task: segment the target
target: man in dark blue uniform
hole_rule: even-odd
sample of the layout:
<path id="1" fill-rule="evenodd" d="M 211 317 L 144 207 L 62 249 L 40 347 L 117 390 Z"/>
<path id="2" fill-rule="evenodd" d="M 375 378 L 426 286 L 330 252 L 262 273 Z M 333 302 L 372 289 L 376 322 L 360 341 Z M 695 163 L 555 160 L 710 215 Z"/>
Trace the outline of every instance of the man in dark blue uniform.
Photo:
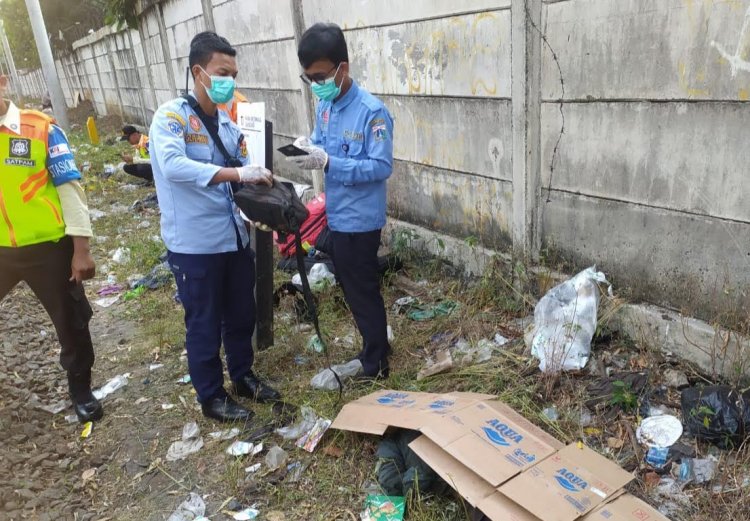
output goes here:
<path id="1" fill-rule="evenodd" d="M 393 120 L 382 102 L 357 84 L 349 75 L 349 61 L 347 45 L 342 30 L 337 25 L 318 23 L 309 28 L 300 39 L 298 55 L 304 74 L 300 77 L 320 100 L 317 110 L 315 128 L 310 140 L 304 137 L 296 139 L 295 144 L 309 155 L 288 157 L 302 169 L 321 169 L 325 170 L 326 210 L 333 241 L 333 261 L 347 301 L 365 343 L 358 357 L 363 364 L 363 375 L 367 377 L 387 377 L 389 373 L 388 356 L 391 350 L 388 342 L 386 313 L 380 289 L 380 280 L 377 256 L 382 229 L 386 221 L 386 181 L 392 173 L 393 155 Z"/>
<path id="2" fill-rule="evenodd" d="M 189 371 L 205 416 L 224 421 L 247 421 L 253 414 L 229 397 L 223 386 L 222 364 L 219 352 L 223 342 L 229 374 L 237 394 L 263 401 L 279 399 L 279 393 L 260 381 L 252 371 L 253 353 L 251 341 L 255 325 L 254 272 L 254 252 L 250 249 L 248 234 L 238 209 L 233 201 L 230 182 L 272 184 L 272 173 L 261 166 L 250 164 L 241 131 L 217 105 L 232 98 L 237 67 L 234 50 L 227 40 L 211 32 L 197 34 L 191 43 L 189 62 L 195 85 L 190 99 L 178 98 L 163 104 L 154 116 L 150 131 L 150 149 L 155 183 L 161 211 L 161 232 L 168 251 L 168 260 L 176 279 L 179 295 L 185 310 L 186 338 Z M 216 134 L 231 158 L 227 159 L 211 135 Z"/>

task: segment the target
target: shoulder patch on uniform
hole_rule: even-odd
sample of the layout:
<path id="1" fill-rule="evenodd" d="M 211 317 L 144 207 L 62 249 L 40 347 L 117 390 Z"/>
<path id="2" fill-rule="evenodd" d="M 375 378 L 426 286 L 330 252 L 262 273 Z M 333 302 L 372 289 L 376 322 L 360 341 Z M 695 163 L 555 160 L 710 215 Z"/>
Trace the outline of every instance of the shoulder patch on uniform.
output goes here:
<path id="1" fill-rule="evenodd" d="M 169 112 L 165 112 L 165 116 L 169 119 L 175 120 L 180 123 L 183 127 L 187 125 L 186 124 L 185 120 L 181 115 L 177 113 L 172 111 L 167 111 Z"/>
<path id="2" fill-rule="evenodd" d="M 373 120 L 369 123 L 375 141 L 384 141 L 388 138 L 388 134 L 387 127 L 383 118 L 378 118 Z"/>
<path id="3" fill-rule="evenodd" d="M 181 125 L 177 120 L 170 119 L 167 123 L 167 130 L 174 135 L 179 137 L 183 136 L 184 125 Z"/>
<path id="4" fill-rule="evenodd" d="M 240 144 L 240 153 L 241 157 L 245 158 L 248 157 L 248 153 L 247 144 L 246 142 L 243 138 Z"/>
<path id="5" fill-rule="evenodd" d="M 193 131 L 198 132 L 201 130 L 202 126 L 200 119 L 196 116 L 191 114 L 189 118 L 190 127 Z"/>

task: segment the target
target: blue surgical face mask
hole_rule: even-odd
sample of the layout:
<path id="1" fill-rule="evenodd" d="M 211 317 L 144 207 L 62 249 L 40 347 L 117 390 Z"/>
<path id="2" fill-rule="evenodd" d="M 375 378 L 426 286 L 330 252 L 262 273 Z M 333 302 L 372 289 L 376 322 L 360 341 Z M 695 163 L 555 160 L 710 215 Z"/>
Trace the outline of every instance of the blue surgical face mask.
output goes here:
<path id="1" fill-rule="evenodd" d="M 201 67 L 204 73 L 210 77 L 211 81 L 210 87 L 202 83 L 209 98 L 213 103 L 220 104 L 226 103 L 232 99 L 233 97 L 235 86 L 235 81 L 233 77 L 229 76 L 214 76 L 210 75 Z"/>
<path id="2" fill-rule="evenodd" d="M 340 64 L 331 78 L 326 79 L 322 85 L 314 81 L 311 85 L 311 91 L 322 101 L 333 101 L 341 94 L 341 86 L 337 86 L 335 83 L 335 78 L 339 70 Z"/>

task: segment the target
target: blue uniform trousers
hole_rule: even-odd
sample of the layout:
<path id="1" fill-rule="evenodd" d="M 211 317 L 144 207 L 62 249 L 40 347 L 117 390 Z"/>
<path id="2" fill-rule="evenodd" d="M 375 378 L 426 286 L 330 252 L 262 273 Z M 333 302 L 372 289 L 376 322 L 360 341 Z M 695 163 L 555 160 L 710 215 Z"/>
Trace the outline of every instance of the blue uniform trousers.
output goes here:
<path id="1" fill-rule="evenodd" d="M 254 357 L 252 342 L 256 314 L 254 293 L 255 279 L 254 253 L 249 246 L 239 251 L 211 254 L 183 254 L 168 252 L 168 261 L 176 279 L 179 296 L 185 310 L 186 344 L 189 372 L 200 402 L 204 403 L 212 398 L 225 396 L 220 348 L 223 341 L 228 371 L 231 379 L 236 380 L 247 374 L 251 369 Z"/>
<path id="2" fill-rule="evenodd" d="M 391 349 L 387 337 L 387 321 L 384 303 L 380 290 L 380 274 L 377 255 L 380 244 L 381 230 L 359 233 L 331 232 L 333 248 L 333 259 L 337 278 L 342 287 L 347 304 L 350 308 L 360 333 L 363 338 L 363 349 L 358 356 L 362 363 L 365 376 L 375 376 L 382 371 L 386 377 L 389 369 L 388 358 Z"/>

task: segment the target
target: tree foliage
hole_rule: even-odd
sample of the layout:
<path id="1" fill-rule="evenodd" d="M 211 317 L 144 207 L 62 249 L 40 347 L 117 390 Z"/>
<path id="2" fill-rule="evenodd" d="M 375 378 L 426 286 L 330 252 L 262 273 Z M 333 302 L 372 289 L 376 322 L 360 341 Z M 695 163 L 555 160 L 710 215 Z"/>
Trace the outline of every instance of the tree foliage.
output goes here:
<path id="1" fill-rule="evenodd" d="M 46 28 L 54 51 L 62 53 L 70 50 L 73 42 L 106 25 L 115 25 L 119 28 L 128 27 L 137 28 L 136 5 L 137 0 L 80 0 L 72 1 L 50 0 L 40 0 Z M 0 17 L 4 22 L 4 26 L 17 68 L 35 68 L 39 66 L 39 58 L 32 31 L 25 0 L 0 0 Z"/>

